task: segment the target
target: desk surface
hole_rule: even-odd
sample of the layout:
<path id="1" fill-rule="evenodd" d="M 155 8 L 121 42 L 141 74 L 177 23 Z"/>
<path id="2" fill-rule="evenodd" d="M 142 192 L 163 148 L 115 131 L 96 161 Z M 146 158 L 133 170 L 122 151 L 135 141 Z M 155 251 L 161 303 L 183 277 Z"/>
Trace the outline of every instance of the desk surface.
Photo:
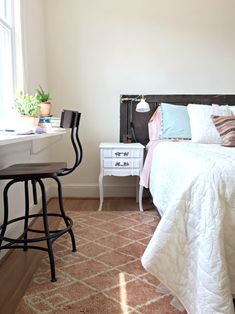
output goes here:
<path id="1" fill-rule="evenodd" d="M 49 133 L 38 134 L 22 135 L 12 134 L 6 133 L 8 134 L 1 134 L 0 132 L 0 146 L 12 144 L 22 142 L 34 140 L 47 138 L 55 136 L 62 135 L 66 133 L 66 131 L 61 131 L 57 132 Z"/>

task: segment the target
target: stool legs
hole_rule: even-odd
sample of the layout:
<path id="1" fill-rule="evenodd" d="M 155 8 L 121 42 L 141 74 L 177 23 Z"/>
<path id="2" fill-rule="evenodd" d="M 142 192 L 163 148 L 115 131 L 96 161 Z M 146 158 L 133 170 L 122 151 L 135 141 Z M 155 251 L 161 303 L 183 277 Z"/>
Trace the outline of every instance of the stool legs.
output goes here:
<path id="1" fill-rule="evenodd" d="M 49 232 L 49 228 L 47 212 L 46 195 L 45 188 L 43 183 L 42 180 L 38 179 L 37 181 L 39 184 L 41 189 L 42 197 L 42 203 L 43 217 L 43 221 L 45 232 L 46 237 L 49 237 L 50 233 Z M 49 258 L 50 262 L 51 274 L 51 281 L 54 282 L 56 281 L 55 270 L 55 265 L 53 252 L 52 245 L 52 241 L 49 239 L 47 239 L 47 245 Z"/>
<path id="2" fill-rule="evenodd" d="M 37 197 L 36 182 L 35 180 L 31 180 L 32 185 L 33 197 L 34 205 L 37 205 L 38 203 Z"/>
<path id="3" fill-rule="evenodd" d="M 4 213 L 3 222 L 0 226 L 0 251 L 2 244 L 3 240 L 8 224 L 24 219 L 24 231 L 23 235 L 19 238 L 15 239 L 5 238 L 13 244 L 12 248 L 17 248 L 14 244 L 16 240 L 16 243 L 23 243 L 23 245 L 19 245 L 18 248 L 25 250 L 26 252 L 29 248 L 42 249 L 48 252 L 51 274 L 51 281 L 56 282 L 55 264 L 53 251 L 52 246 L 53 241 L 58 237 L 62 235 L 60 229 L 57 237 L 52 236 L 56 231 L 50 234 L 49 228 L 48 215 L 52 215 L 47 213 L 46 193 L 44 184 L 41 179 L 33 179 L 34 181 L 29 179 L 24 180 L 25 204 L 25 215 L 21 217 L 8 221 L 8 213 L 9 209 L 8 200 L 8 190 L 14 183 L 22 181 L 17 179 L 13 179 L 5 187 L 3 192 L 4 208 Z M 31 181 L 33 185 L 33 190 L 36 191 L 36 184 L 38 183 L 40 187 L 41 191 L 42 199 L 42 214 L 44 229 L 43 231 L 29 229 L 29 217 L 37 217 L 41 215 L 29 215 L 29 181 Z M 63 218 L 67 229 L 64 229 L 70 234 L 72 245 L 72 251 L 75 252 L 76 248 L 75 238 L 72 229 L 67 228 L 69 227 L 71 228 L 72 221 L 66 216 L 63 206 L 62 189 L 60 181 L 56 176 L 52 178 L 57 182 L 58 188 L 58 198 L 61 215 L 59 213 L 58 216 Z M 33 242 L 42 241 L 42 240 L 47 242 L 47 248 L 35 246 L 32 246 L 27 234 L 27 230 L 35 232 L 41 232 L 45 233 L 45 237 L 41 238 L 33 238 Z M 35 192 L 34 202 L 35 200 L 37 203 L 37 196 Z M 9 249 L 11 246 L 9 244 Z M 6 246 L 3 247 L 6 249 Z"/>
<path id="4" fill-rule="evenodd" d="M 11 186 L 12 185 L 17 182 L 19 181 L 17 180 L 13 180 L 9 182 L 8 183 L 5 187 L 3 192 L 4 210 L 4 215 L 3 222 L 0 235 L 2 237 L 4 237 L 6 231 L 8 219 L 8 212 L 9 208 L 8 203 L 8 191 Z M 3 241 L 1 237 L 0 240 L 0 248 L 1 246 Z"/>
<path id="5" fill-rule="evenodd" d="M 68 227 L 70 223 L 69 222 L 67 219 L 64 209 L 63 205 L 62 190 L 61 183 L 57 176 L 52 178 L 57 182 L 58 188 L 58 198 L 59 206 L 62 216 L 67 227 Z M 76 252 L 76 244 L 74 234 L 71 228 L 69 231 L 69 233 L 71 238 L 72 246 L 72 252 Z"/>
<path id="6" fill-rule="evenodd" d="M 28 180 L 26 180 L 25 182 L 24 180 L 25 196 L 25 211 L 24 228 L 24 246 L 23 250 L 26 251 L 28 250 L 27 245 L 27 231 L 28 227 L 29 213 L 29 193 L 28 184 Z"/>

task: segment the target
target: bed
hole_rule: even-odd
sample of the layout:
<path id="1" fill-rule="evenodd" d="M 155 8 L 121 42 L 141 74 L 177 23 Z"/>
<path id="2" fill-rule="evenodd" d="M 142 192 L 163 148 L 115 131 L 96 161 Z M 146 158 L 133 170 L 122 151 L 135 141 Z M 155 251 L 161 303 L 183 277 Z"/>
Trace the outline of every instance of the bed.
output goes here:
<path id="1" fill-rule="evenodd" d="M 156 142 L 152 149 L 152 159 L 149 186 L 153 201 L 161 215 L 161 220 L 142 258 L 142 263 L 146 270 L 158 278 L 181 302 L 189 314 L 206 313 L 234 313 L 232 294 L 235 294 L 235 147 L 224 147 L 219 144 L 207 144 L 189 141 L 162 141 Z M 226 100 L 220 104 L 230 104 L 235 103 L 234 96 L 229 95 L 230 103 L 224 94 Z M 210 104 L 215 103 L 212 99 L 206 102 Z"/>
<path id="2" fill-rule="evenodd" d="M 227 148 L 211 144 L 181 143 L 161 142 L 154 150 L 150 181 L 150 190 L 153 197 L 153 201 L 162 217 L 157 229 L 142 258 L 143 266 L 154 275 L 177 296 L 189 313 L 233 313 L 232 295 L 235 291 L 235 165 L 235 152 L 233 148 Z"/>

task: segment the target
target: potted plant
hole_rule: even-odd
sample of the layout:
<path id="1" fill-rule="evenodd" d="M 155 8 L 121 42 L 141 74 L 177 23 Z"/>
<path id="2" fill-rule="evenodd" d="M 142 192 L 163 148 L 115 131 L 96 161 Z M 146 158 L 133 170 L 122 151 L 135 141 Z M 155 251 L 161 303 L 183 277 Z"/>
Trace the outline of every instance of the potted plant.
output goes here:
<path id="1" fill-rule="evenodd" d="M 40 116 L 44 117 L 49 116 L 50 116 L 51 111 L 50 94 L 49 92 L 45 92 L 45 91 L 39 84 L 39 88 L 36 91 L 36 97 L 38 101 L 40 104 Z"/>
<path id="2" fill-rule="evenodd" d="M 14 108 L 19 115 L 20 113 L 20 119 L 18 119 L 18 127 L 21 129 L 30 129 L 35 128 L 38 124 L 39 120 L 40 106 L 39 102 L 35 95 L 29 95 L 22 92 L 17 92 L 16 97 L 14 103 Z"/>

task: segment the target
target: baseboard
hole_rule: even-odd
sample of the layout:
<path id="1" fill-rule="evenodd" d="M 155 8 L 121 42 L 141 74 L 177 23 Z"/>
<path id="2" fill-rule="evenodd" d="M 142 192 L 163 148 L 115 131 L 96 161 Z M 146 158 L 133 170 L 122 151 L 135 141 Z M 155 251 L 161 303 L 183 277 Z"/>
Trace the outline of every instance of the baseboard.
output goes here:
<path id="1" fill-rule="evenodd" d="M 74 197 L 72 198 L 81 197 L 99 197 L 99 189 L 98 184 L 63 184 L 63 197 Z M 108 185 L 104 186 L 104 195 L 108 197 L 134 197 L 136 193 L 136 186 L 134 185 Z M 57 189 L 55 185 L 51 185 L 49 194 L 50 193 L 51 197 L 56 197 L 57 195 Z"/>

